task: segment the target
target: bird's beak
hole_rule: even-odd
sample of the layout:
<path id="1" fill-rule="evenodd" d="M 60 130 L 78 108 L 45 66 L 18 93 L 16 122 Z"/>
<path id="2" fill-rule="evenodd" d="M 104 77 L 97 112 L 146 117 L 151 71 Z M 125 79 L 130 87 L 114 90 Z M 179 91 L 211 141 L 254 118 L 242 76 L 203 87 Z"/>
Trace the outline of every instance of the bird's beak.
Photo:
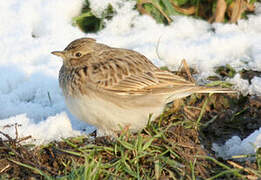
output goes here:
<path id="1" fill-rule="evenodd" d="M 51 52 L 52 54 L 63 58 L 65 57 L 65 51 L 55 51 Z"/>

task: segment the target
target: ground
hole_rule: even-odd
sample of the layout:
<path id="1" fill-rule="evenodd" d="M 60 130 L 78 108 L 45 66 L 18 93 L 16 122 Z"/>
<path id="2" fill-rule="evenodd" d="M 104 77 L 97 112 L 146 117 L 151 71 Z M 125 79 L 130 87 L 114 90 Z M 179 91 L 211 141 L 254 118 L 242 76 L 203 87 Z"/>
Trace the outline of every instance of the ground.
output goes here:
<path id="1" fill-rule="evenodd" d="M 8 126 L 5 128 L 13 128 L 18 136 L 14 139 L 1 132 L 8 140 L 0 139 L 0 173 L 2 178 L 29 179 L 46 179 L 54 177 L 58 177 L 62 179 L 74 179 L 78 177 L 92 179 L 128 178 L 135 179 L 162 179 L 181 178 L 190 179 L 194 177 L 205 179 L 210 177 L 221 179 L 243 179 L 260 178 L 260 171 L 258 175 L 258 158 L 255 162 L 246 160 L 239 162 L 232 160 L 226 160 L 218 158 L 211 149 L 213 143 L 223 143 L 234 135 L 237 135 L 242 138 L 246 137 L 261 126 L 261 101 L 260 97 L 241 96 L 236 94 L 216 94 L 212 95 L 202 94 L 196 94 L 186 98 L 167 105 L 164 113 L 155 121 L 149 122 L 146 128 L 137 134 L 132 134 L 126 130 L 121 133 L 118 138 L 102 137 L 95 137 L 95 132 L 90 136 L 83 136 L 65 139 L 62 141 L 55 141 L 48 144 L 36 147 L 25 143 L 30 136 L 19 138 L 18 124 Z M 246 78 L 252 77 L 250 72 L 246 72 L 250 75 L 245 75 Z"/>

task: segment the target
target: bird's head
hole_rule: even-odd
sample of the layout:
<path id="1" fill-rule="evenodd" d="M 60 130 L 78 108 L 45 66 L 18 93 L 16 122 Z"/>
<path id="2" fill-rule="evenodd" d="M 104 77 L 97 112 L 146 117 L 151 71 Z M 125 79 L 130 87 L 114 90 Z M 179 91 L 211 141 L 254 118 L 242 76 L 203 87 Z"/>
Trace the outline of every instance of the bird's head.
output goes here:
<path id="1" fill-rule="evenodd" d="M 56 51 L 50 52 L 53 54 L 62 58 L 63 59 L 63 63 L 66 67 L 75 66 L 81 64 L 81 59 L 87 59 L 83 57 L 91 54 L 94 49 L 93 47 L 94 47 L 96 40 L 91 38 L 81 38 L 73 41 L 62 51 Z"/>

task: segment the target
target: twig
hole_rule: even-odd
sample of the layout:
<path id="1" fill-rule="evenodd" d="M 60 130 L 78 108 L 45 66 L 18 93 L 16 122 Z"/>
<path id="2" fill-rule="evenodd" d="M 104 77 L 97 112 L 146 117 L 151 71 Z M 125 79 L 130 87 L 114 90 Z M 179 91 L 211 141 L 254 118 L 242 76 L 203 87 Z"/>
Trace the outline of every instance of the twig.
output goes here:
<path id="1" fill-rule="evenodd" d="M 1 134 L 7 138 L 9 140 L 7 141 L 14 142 L 14 141 L 8 134 L 4 133 L 3 133 L 1 130 L 0 133 Z"/>
<path id="2" fill-rule="evenodd" d="M 17 123 L 15 123 L 15 132 L 16 136 L 15 141 L 16 143 L 18 139 L 18 132 Z"/>
<path id="3" fill-rule="evenodd" d="M 6 171 L 10 166 L 10 164 L 7 164 L 2 170 L 1 168 L 0 174 Z"/>
<path id="4" fill-rule="evenodd" d="M 182 59 L 182 61 L 179 70 L 180 68 L 180 72 L 182 67 L 183 66 L 187 75 L 189 79 L 192 83 L 195 83 L 195 81 L 191 74 L 190 69 L 189 71 L 189 67 L 185 59 Z"/>
<path id="5" fill-rule="evenodd" d="M 19 139 L 17 142 L 18 143 L 22 143 L 20 142 L 25 141 L 33 137 L 30 135 Z"/>
<path id="6" fill-rule="evenodd" d="M 255 174 L 255 173 L 251 170 L 247 168 L 245 168 L 242 166 L 232 161 L 227 160 L 229 161 L 226 162 L 234 167 L 244 171 L 248 173 L 256 175 Z M 256 178 L 258 178 L 257 175 Z"/>

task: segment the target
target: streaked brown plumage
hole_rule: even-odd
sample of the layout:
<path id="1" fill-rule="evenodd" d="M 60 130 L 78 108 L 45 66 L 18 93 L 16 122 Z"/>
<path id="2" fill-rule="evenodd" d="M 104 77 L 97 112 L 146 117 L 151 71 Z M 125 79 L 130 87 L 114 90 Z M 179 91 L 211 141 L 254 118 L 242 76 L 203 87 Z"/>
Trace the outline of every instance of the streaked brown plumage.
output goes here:
<path id="1" fill-rule="evenodd" d="M 146 125 L 149 115 L 152 114 L 154 118 L 162 112 L 165 104 L 176 99 L 188 96 L 194 93 L 233 93 L 234 91 L 228 89 L 216 88 L 211 88 L 197 85 L 185 79 L 170 72 L 161 70 L 153 64 L 144 56 L 137 52 L 130 50 L 118 48 L 113 48 L 103 44 L 97 43 L 94 39 L 88 38 L 81 38 L 72 42 L 66 47 L 64 51 L 54 51 L 53 54 L 63 58 L 63 65 L 60 70 L 59 77 L 59 82 L 64 94 L 67 105 L 70 111 L 78 118 L 89 123 L 110 134 L 114 131 L 118 130 L 122 127 L 129 126 L 131 130 L 135 131 L 142 128 Z"/>

